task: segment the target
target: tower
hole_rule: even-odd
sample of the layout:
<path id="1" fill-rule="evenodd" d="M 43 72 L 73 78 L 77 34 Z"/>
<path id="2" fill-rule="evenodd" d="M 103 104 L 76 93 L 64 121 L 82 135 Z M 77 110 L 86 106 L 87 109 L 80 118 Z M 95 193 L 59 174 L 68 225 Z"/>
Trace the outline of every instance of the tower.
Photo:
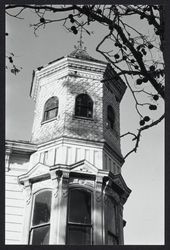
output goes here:
<path id="1" fill-rule="evenodd" d="M 66 56 L 49 63 L 33 72 L 33 77 L 30 94 L 35 102 L 35 108 L 31 139 L 30 143 L 37 146 L 37 150 L 31 154 L 27 172 L 19 176 L 18 181 L 24 188 L 26 204 L 25 208 L 22 240 L 22 244 L 31 244 L 35 245 L 48 244 L 62 244 L 75 245 L 79 244 L 98 245 L 106 245 L 123 244 L 123 206 L 131 191 L 126 185 L 121 175 L 121 169 L 123 162 L 120 145 L 120 130 L 119 105 L 126 89 L 124 82 L 117 76 L 113 68 L 105 62 L 94 59 L 87 52 L 81 43 L 73 52 Z"/>

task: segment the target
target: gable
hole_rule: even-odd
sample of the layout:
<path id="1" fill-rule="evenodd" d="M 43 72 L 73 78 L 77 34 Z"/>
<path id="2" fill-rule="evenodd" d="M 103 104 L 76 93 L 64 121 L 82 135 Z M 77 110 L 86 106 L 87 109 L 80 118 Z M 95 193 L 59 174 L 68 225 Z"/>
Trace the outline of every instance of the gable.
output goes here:
<path id="1" fill-rule="evenodd" d="M 86 160 L 82 160 L 84 161 L 81 161 L 72 165 L 70 165 L 70 172 L 83 173 L 89 174 L 92 175 L 96 175 L 98 173 L 98 169 L 96 167 Z"/>
<path id="2" fill-rule="evenodd" d="M 23 184 L 24 182 L 25 181 L 30 180 L 34 180 L 42 178 L 50 175 L 49 171 L 50 169 L 50 167 L 41 163 L 37 163 L 33 168 L 24 174 L 19 176 L 18 179 L 19 183 Z"/>

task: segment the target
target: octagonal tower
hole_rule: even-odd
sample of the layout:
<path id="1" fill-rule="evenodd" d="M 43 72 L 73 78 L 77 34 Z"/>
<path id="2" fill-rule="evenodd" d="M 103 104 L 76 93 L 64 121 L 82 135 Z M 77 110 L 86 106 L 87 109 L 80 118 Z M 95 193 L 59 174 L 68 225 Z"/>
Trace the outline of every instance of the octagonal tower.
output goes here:
<path id="1" fill-rule="evenodd" d="M 81 244 L 98 245 L 123 244 L 123 205 L 130 193 L 130 189 L 126 185 L 121 175 L 121 168 L 123 161 L 120 145 L 120 122 L 119 105 L 127 86 L 116 74 L 113 68 L 105 62 L 97 60 L 88 55 L 85 49 L 79 46 L 70 54 L 39 68 L 34 72 L 30 94 L 35 102 L 35 111 L 31 139 L 31 143 L 37 144 L 37 151 L 30 156 L 29 171 L 19 177 L 19 183 L 25 187 L 27 205 L 25 212 L 27 216 L 24 226 L 23 235 L 23 244 L 65 244 L 72 245 Z"/>
<path id="2" fill-rule="evenodd" d="M 31 142 L 39 144 L 39 150 L 46 145 L 50 149 L 50 143 L 53 149 L 53 144 L 59 144 L 54 153 L 51 152 L 49 164 L 59 163 L 68 164 L 72 164 L 78 161 L 85 159 L 100 169 L 106 170 L 110 170 L 114 173 L 120 173 L 120 169 L 123 162 L 120 146 L 120 130 L 119 105 L 126 88 L 125 84 L 120 78 L 115 80 L 116 74 L 109 64 L 96 60 L 89 56 L 85 50 L 76 49 L 69 55 L 60 59 L 50 63 L 46 66 L 38 69 L 35 73 L 32 85 L 31 96 L 35 102 L 35 111 Z M 89 97 L 92 106 L 91 114 L 80 114 L 76 109 L 84 107 L 76 107 L 76 98 L 80 97 L 81 103 L 81 94 L 84 98 Z M 56 97 L 58 101 L 57 114 L 48 119 L 44 119 L 45 105 L 48 100 Z"/>

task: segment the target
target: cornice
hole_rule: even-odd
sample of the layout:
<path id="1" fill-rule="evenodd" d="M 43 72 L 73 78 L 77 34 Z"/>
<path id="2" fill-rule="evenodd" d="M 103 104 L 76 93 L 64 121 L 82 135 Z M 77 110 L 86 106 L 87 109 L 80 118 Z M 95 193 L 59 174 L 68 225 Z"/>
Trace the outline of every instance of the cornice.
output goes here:
<path id="1" fill-rule="evenodd" d="M 39 82 L 42 78 L 52 75 L 57 72 L 56 76 L 55 77 L 56 79 L 60 79 L 69 75 L 77 77 L 84 77 L 96 79 L 102 79 L 102 76 L 106 68 L 107 64 L 108 63 L 101 63 L 82 60 L 75 58 L 74 58 L 65 57 L 60 60 L 53 63 L 45 66 L 34 72 L 33 76 L 33 80 L 32 82 L 30 95 L 35 101 L 37 93 Z"/>
<path id="2" fill-rule="evenodd" d="M 97 147 L 101 149 L 103 148 L 103 141 L 98 141 L 85 139 L 75 138 L 63 136 L 57 138 L 56 139 L 50 140 L 46 142 L 38 144 L 37 146 L 38 150 L 42 150 L 41 149 L 46 147 L 50 147 L 61 144 L 72 144 L 76 145 L 75 144 L 83 146 L 85 146 L 85 145 L 89 147 Z"/>
<path id="3" fill-rule="evenodd" d="M 36 144 L 35 144 L 29 142 L 23 141 L 7 140 L 6 139 L 5 145 L 5 149 L 7 153 L 10 151 L 12 153 L 30 154 L 31 154 L 37 151 L 37 147 Z"/>

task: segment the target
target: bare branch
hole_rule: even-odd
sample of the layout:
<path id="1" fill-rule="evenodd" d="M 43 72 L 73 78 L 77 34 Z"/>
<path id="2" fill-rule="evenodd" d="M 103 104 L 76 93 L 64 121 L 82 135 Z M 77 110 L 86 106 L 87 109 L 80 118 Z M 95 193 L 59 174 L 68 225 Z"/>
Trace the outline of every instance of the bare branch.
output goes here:
<path id="1" fill-rule="evenodd" d="M 139 145 L 141 135 L 143 131 L 148 129 L 154 126 L 155 126 L 162 121 L 165 117 L 164 113 L 160 118 L 153 122 L 149 125 L 146 125 L 140 128 L 138 131 L 137 135 L 135 137 L 136 142 L 134 148 L 127 153 L 124 157 L 124 161 L 131 153 L 135 152 L 136 154 L 137 150 L 137 149 Z M 124 135 L 130 134 L 134 134 L 133 135 L 135 134 L 129 132 Z"/>

